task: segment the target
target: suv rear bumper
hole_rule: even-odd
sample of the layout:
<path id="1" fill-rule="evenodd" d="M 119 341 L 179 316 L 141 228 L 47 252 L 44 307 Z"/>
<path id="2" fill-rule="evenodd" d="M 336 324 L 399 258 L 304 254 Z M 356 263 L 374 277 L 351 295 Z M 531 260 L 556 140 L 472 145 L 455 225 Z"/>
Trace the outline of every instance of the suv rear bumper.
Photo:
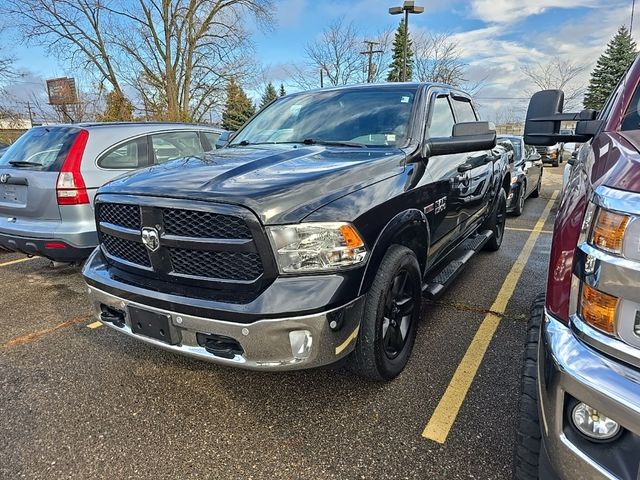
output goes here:
<path id="1" fill-rule="evenodd" d="M 49 238 L 21 237 L 0 233 L 0 246 L 4 247 L 10 250 L 24 253 L 28 255 L 38 256 L 42 256 L 58 262 L 77 262 L 85 260 L 91 253 L 95 247 L 77 247 L 66 242 L 58 238 Z"/>
<path id="2" fill-rule="evenodd" d="M 568 326 L 546 313 L 542 329 L 538 355 L 538 391 L 541 435 L 551 468 L 559 478 L 638 478 L 639 460 L 637 454 L 628 454 L 637 450 L 640 445 L 640 371 L 599 353 L 576 338 Z M 587 404 L 618 422 L 626 430 L 619 438 L 608 443 L 595 443 L 578 434 L 570 423 L 570 404 L 576 400 Z"/>
<path id="3" fill-rule="evenodd" d="M 317 290 L 309 283 L 305 283 L 303 298 L 312 310 L 307 314 L 298 311 L 294 304 L 300 301 L 300 292 L 293 288 L 298 279 L 291 279 L 283 285 L 275 282 L 250 304 L 225 304 L 216 301 L 183 297 L 171 294 L 161 294 L 162 299 L 155 297 L 158 293 L 122 283 L 110 276 L 99 249 L 87 261 L 83 273 L 88 285 L 88 291 L 96 316 L 106 325 L 136 339 L 167 350 L 214 363 L 256 370 L 291 370 L 316 367 L 334 363 L 347 356 L 354 348 L 363 312 L 364 295 L 338 305 L 319 309 L 314 303 L 323 298 L 330 286 L 336 289 L 325 298 L 334 297 L 342 282 L 328 282 L 326 277 L 307 277 L 307 281 L 316 282 Z M 165 316 L 169 322 L 172 338 L 177 340 L 172 344 L 133 332 L 131 313 L 132 308 Z M 240 352 L 225 356 L 207 349 L 198 338 L 204 336 L 229 339 L 240 347 Z M 122 322 L 109 321 L 102 316 L 106 308 L 121 315 Z M 267 310 L 271 297 L 276 297 L 280 313 Z M 255 314 L 264 308 L 264 317 Z M 287 285 L 292 287 L 285 297 Z"/>
<path id="4" fill-rule="evenodd" d="M 88 221 L 77 220 L 79 221 L 42 220 L 0 217 L 0 246 L 31 255 L 43 256 L 55 261 L 66 262 L 73 262 L 84 261 L 95 248 L 98 242 L 95 227 L 95 223 L 92 218 Z M 47 248 L 47 244 L 60 244 L 55 248 Z"/>

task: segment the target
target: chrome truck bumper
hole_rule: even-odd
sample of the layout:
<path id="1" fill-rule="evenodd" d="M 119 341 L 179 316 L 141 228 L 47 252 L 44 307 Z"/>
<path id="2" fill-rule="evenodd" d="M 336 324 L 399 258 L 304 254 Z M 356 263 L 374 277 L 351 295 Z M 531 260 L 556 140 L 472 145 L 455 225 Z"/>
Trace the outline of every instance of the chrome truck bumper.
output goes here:
<path id="1" fill-rule="evenodd" d="M 547 313 L 543 324 L 538 355 L 538 392 L 542 440 L 552 472 L 541 472 L 541 479 L 553 475 L 564 479 L 587 478 L 638 478 L 640 457 L 637 453 L 640 445 L 640 371 L 604 355 L 581 342 L 567 326 Z M 577 401 L 584 402 L 619 423 L 625 431 L 619 438 L 608 443 L 596 443 L 578 434 L 571 425 L 570 406 Z"/>
<path id="2" fill-rule="evenodd" d="M 88 292 L 96 314 L 103 324 L 143 342 L 177 353 L 218 364 L 256 370 L 292 370 L 316 367 L 334 363 L 348 355 L 354 348 L 359 329 L 364 297 L 360 297 L 344 306 L 316 314 L 302 316 L 259 320 L 251 323 L 236 323 L 184 314 L 153 307 L 115 296 L 89 285 Z M 161 315 L 168 319 L 176 339 L 172 344 L 134 332 L 131 317 L 132 308 Z M 233 352 L 219 353 L 203 344 L 202 338 L 228 339 L 231 343 L 240 347 Z M 105 307 L 123 314 L 122 322 L 104 321 Z M 332 327 L 333 322 L 340 322 L 340 329 L 335 332 Z"/>

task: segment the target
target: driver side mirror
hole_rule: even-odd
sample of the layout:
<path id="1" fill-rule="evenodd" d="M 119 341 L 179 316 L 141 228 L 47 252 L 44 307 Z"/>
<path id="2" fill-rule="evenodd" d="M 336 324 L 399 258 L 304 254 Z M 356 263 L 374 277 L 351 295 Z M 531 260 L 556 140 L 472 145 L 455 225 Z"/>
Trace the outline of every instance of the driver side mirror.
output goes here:
<path id="1" fill-rule="evenodd" d="M 537 146 L 550 146 L 560 142 L 585 142 L 596 134 L 602 124 L 602 120 L 596 120 L 597 112 L 588 108 L 578 113 L 562 113 L 564 98 L 564 93 L 560 90 L 545 90 L 535 93 L 531 98 L 527 112 L 524 133 L 524 140 L 526 144 Z M 577 121 L 575 134 L 560 134 L 562 121 Z"/>
<path id="2" fill-rule="evenodd" d="M 426 146 L 426 156 L 433 156 L 454 154 L 493 149 L 496 144 L 496 134 L 495 127 L 487 121 L 477 121 L 475 122 L 466 122 L 456 123 L 453 127 L 451 137 L 437 138 L 433 138 L 429 140 Z"/>

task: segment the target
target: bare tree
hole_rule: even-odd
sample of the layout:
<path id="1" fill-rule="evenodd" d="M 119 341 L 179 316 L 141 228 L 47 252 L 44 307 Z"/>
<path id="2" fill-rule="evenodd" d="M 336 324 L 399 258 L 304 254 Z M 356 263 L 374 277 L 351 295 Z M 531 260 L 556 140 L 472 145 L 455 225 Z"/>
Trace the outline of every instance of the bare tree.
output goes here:
<path id="1" fill-rule="evenodd" d="M 41 44 L 48 45 L 51 52 L 74 63 L 95 71 L 100 82 L 106 82 L 119 94 L 123 94 L 124 85 L 129 85 L 137 91 L 144 106 L 153 116 L 176 121 L 199 120 L 212 108 L 220 104 L 224 93 L 224 86 L 229 76 L 241 77 L 246 75 L 252 62 L 248 32 L 244 28 L 241 14 L 252 13 L 259 23 L 266 25 L 271 18 L 272 0 L 6 0 L 3 12 L 10 16 L 26 37 Z"/>
<path id="2" fill-rule="evenodd" d="M 541 62 L 524 65 L 521 69 L 525 76 L 540 90 L 553 89 L 559 89 L 564 91 L 565 97 L 565 103 L 564 108 L 568 111 L 580 106 L 585 92 L 585 88 L 578 78 L 586 69 L 586 65 L 563 60 L 559 57 L 555 57 L 547 62 Z M 532 92 L 527 92 L 528 97 Z"/>
<path id="3" fill-rule="evenodd" d="M 347 23 L 341 18 L 330 24 L 323 32 L 321 38 L 306 45 L 305 52 L 308 60 L 304 74 L 308 75 L 310 71 L 316 71 L 318 79 L 322 69 L 327 85 L 344 85 L 358 82 L 363 80 L 364 59 L 360 52 L 362 45 L 362 41 L 356 28 L 353 23 Z"/>
<path id="4" fill-rule="evenodd" d="M 445 33 L 435 34 L 428 33 L 415 35 L 413 39 L 414 53 L 413 79 L 422 82 L 436 82 L 449 84 L 455 86 L 461 86 L 465 81 L 466 65 L 462 60 L 462 54 L 458 43 L 452 40 L 450 35 Z"/>

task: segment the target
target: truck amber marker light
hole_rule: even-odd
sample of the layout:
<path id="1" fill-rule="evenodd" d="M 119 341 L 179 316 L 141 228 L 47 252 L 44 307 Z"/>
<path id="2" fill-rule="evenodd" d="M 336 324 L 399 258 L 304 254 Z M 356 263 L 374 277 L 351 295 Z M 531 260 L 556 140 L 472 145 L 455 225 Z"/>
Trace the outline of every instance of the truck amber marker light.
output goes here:
<path id="1" fill-rule="evenodd" d="M 599 248 L 615 253 L 621 253 L 624 239 L 624 235 L 629 218 L 628 216 L 601 209 L 598 214 L 594 226 L 592 238 L 593 244 Z"/>
<path id="2" fill-rule="evenodd" d="M 582 302 L 581 309 L 583 319 L 592 326 L 611 335 L 615 332 L 615 319 L 617 307 L 619 300 L 617 297 L 601 292 L 585 284 L 582 290 Z"/>

